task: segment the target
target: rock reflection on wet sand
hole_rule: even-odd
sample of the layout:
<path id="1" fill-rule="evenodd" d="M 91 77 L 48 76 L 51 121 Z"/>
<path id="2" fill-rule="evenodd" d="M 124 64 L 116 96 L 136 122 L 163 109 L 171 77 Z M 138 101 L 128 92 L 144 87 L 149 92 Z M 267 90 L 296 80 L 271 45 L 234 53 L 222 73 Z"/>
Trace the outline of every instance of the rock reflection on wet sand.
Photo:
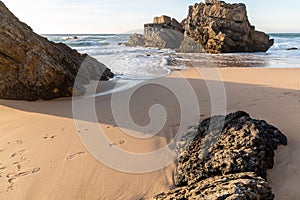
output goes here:
<path id="1" fill-rule="evenodd" d="M 172 58 L 169 62 L 170 65 L 185 65 L 191 67 L 216 67 L 220 68 L 233 67 L 266 67 L 270 66 L 269 60 L 270 59 L 266 57 L 266 54 L 250 54 L 245 53 L 241 54 L 219 54 L 215 55 L 203 53 L 199 54 L 178 54 L 177 58 Z"/>

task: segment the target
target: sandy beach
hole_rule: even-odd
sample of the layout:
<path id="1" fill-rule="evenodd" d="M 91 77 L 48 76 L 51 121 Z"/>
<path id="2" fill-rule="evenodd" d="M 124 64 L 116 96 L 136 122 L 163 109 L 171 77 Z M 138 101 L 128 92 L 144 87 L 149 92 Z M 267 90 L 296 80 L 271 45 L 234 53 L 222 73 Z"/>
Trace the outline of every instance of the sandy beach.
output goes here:
<path id="1" fill-rule="evenodd" d="M 259 9 L 255 3 L 247 1 L 236 3 L 217 0 L 187 1 L 174 3 L 157 1 L 78 1 L 66 2 L 33 0 L 24 4 L 13 0 L 0 0 L 0 200 L 158 200 L 185 199 L 208 200 L 232 199 L 293 200 L 300 199 L 300 159 L 298 155 L 300 151 L 300 28 L 294 25 L 300 20 L 296 4 L 260 2 Z"/>
<path id="2" fill-rule="evenodd" d="M 147 199 L 172 188 L 175 169 L 174 164 L 158 171 L 142 174 L 135 174 L 120 172 L 106 166 L 95 159 L 86 149 L 79 138 L 72 114 L 72 101 L 68 99 L 61 99 L 57 100 L 32 102 L 0 100 L 0 128 L 1 132 L 0 145 L 0 199 Z M 299 125 L 300 111 L 300 69 L 233 68 L 218 69 L 225 87 L 227 99 L 227 113 L 242 110 L 247 112 L 254 118 L 263 119 L 280 129 L 288 138 L 288 146 L 279 148 L 276 152 L 274 169 L 269 171 L 269 180 L 277 199 L 297 199 L 300 195 L 298 188 L 300 175 L 300 159 L 298 155 L 300 144 Z M 116 125 L 110 109 L 110 95 L 96 97 L 97 112 L 100 126 L 111 141 L 112 147 L 117 146 L 125 150 L 133 152 L 150 152 L 166 145 L 177 131 L 178 123 L 177 107 L 176 102 L 169 99 L 170 93 L 150 85 L 142 88 L 142 95 L 137 95 L 133 103 L 135 104 L 131 111 L 138 124 L 145 125 L 149 122 L 148 112 L 149 106 L 155 103 L 163 105 L 167 111 L 168 117 L 165 125 L 157 135 L 146 140 L 137 139 L 123 133 L 123 129 L 129 127 L 120 127 Z M 190 82 L 197 96 L 201 110 L 201 119 L 209 117 L 211 110 L 209 93 L 204 80 L 200 77 L 196 69 L 192 68 L 178 72 L 182 77 Z M 161 79 L 174 79 L 174 73 L 169 76 Z"/>

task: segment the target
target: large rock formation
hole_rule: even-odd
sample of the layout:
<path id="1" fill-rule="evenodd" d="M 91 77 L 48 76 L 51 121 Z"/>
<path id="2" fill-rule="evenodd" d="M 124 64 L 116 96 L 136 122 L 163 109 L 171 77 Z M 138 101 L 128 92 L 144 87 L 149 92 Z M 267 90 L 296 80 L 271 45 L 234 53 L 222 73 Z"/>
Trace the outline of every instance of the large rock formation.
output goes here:
<path id="1" fill-rule="evenodd" d="M 176 188 L 167 193 L 159 194 L 153 199 L 209 199 L 214 200 L 225 199 L 238 200 L 242 199 L 257 200 L 259 199 L 264 200 L 275 199 L 267 180 L 267 169 L 273 168 L 274 162 L 274 151 L 280 145 L 287 145 L 287 138 L 276 128 L 266 123 L 265 121 L 252 119 L 247 113 L 240 111 L 226 116 L 217 116 L 204 120 L 196 129 L 196 136 L 190 141 L 188 136 L 178 143 L 178 154 L 177 173 L 174 179 Z"/>
<path id="2" fill-rule="evenodd" d="M 242 4 L 228 4 L 222 1 L 214 0 L 206 0 L 205 3 L 201 3 L 190 6 L 188 16 L 184 21 L 185 35 L 186 38 L 191 38 L 202 45 L 205 50 L 210 53 L 248 52 L 265 52 L 273 45 L 274 41 L 269 39 L 269 36 L 262 32 L 255 31 L 255 27 L 250 25 L 247 15 L 246 5 Z"/>
<path id="3" fill-rule="evenodd" d="M 241 52 L 265 52 L 273 45 L 274 41 L 273 39 L 269 39 L 268 35 L 262 32 L 256 31 L 254 26 L 251 26 L 247 16 L 246 6 L 243 4 L 228 4 L 222 1 L 214 0 L 206 0 L 205 3 L 199 3 L 189 7 L 189 12 L 187 17 L 182 23 L 178 23 L 176 20 L 166 16 L 159 17 L 155 17 L 153 24 L 145 24 L 144 29 L 144 35 L 133 35 L 130 39 L 127 45 L 130 46 L 141 46 L 150 47 L 169 48 L 176 49 L 181 52 L 199 52 L 218 53 Z M 184 39 L 183 37 L 181 33 L 184 33 Z"/>
<path id="4" fill-rule="evenodd" d="M 154 18 L 153 23 L 147 24 L 144 25 L 144 35 L 139 34 L 135 34 L 131 36 L 127 44 L 125 45 L 130 46 L 134 46 L 152 47 L 165 48 L 178 49 L 180 46 L 184 38 L 182 25 L 175 19 L 163 15 L 163 16 Z"/>
<path id="5" fill-rule="evenodd" d="M 61 97 L 72 96 L 73 91 L 79 95 L 85 92 L 83 85 L 88 83 L 92 79 L 98 79 L 107 80 L 113 76 L 109 69 L 102 64 L 87 55 L 82 55 L 63 44 L 56 44 L 34 33 L 30 27 L 20 21 L 8 10 L 4 4 L 0 0 L 0 98 L 5 99 L 26 100 L 51 99 Z M 85 67 L 78 77 L 77 85 L 73 86 L 80 66 L 84 65 Z"/>

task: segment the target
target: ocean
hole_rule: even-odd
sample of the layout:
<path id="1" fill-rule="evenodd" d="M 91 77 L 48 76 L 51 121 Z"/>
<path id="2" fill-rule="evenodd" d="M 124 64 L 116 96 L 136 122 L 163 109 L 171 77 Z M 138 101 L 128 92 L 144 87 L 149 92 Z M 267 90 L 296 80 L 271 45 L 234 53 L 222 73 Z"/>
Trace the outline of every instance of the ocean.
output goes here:
<path id="1" fill-rule="evenodd" d="M 62 42 L 82 53 L 86 53 L 103 63 L 115 73 L 124 79 L 140 79 L 142 80 L 155 78 L 168 75 L 173 69 L 172 67 L 168 66 L 168 59 L 173 56 L 177 56 L 178 59 L 186 62 L 197 63 L 197 67 L 206 67 L 207 65 L 221 67 L 237 67 L 292 68 L 300 68 L 300 33 L 280 34 L 269 34 L 275 40 L 275 44 L 265 53 L 234 53 L 214 55 L 206 54 L 178 54 L 173 50 L 153 48 L 132 47 L 128 47 L 119 44 L 122 43 L 127 42 L 130 36 L 129 34 L 94 34 L 78 35 L 74 34 L 62 35 L 43 35 L 53 42 Z M 185 65 L 176 66 L 176 69 L 183 69 L 189 67 Z M 289 48 L 299 48 L 296 50 L 286 50 Z M 206 63 L 208 59 L 210 63 Z"/>

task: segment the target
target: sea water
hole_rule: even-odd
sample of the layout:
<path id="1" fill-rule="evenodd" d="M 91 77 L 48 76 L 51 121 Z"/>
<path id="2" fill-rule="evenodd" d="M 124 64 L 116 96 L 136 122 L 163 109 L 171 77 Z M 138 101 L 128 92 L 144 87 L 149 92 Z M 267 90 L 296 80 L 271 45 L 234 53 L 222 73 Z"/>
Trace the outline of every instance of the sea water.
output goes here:
<path id="1" fill-rule="evenodd" d="M 103 63 L 112 70 L 115 74 L 119 74 L 124 79 L 140 79 L 142 80 L 155 78 L 167 75 L 171 72 L 171 68 L 167 64 L 168 59 L 176 54 L 174 50 L 154 48 L 132 47 L 127 47 L 121 44 L 128 41 L 130 34 L 105 34 L 83 35 L 44 35 L 50 40 L 54 42 L 61 42 L 66 44 L 72 48 L 77 50 L 81 53 L 86 53 Z M 192 63 L 200 63 L 198 67 L 206 67 L 207 62 L 201 62 L 204 60 L 209 60 L 209 66 L 226 67 L 255 67 L 278 68 L 300 68 L 300 34 L 270 34 L 270 38 L 274 38 L 275 42 L 273 46 L 265 53 L 234 53 L 214 55 L 206 54 L 180 54 L 180 58 L 185 61 L 197 61 Z M 298 50 L 286 50 L 290 48 L 298 48 Z M 179 70 L 188 66 L 178 66 Z"/>
<path id="2" fill-rule="evenodd" d="M 50 40 L 54 42 L 61 42 L 66 44 L 70 47 L 77 50 L 81 53 L 85 53 L 95 58 L 108 67 L 116 74 L 121 76 L 124 79 L 139 79 L 146 80 L 168 75 L 171 71 L 167 64 L 167 60 L 170 55 L 175 53 L 175 50 L 153 48 L 133 47 L 128 47 L 122 44 L 123 43 L 127 42 L 130 37 L 130 34 L 122 34 L 118 35 L 110 34 L 101 34 L 99 35 L 44 35 Z"/>

